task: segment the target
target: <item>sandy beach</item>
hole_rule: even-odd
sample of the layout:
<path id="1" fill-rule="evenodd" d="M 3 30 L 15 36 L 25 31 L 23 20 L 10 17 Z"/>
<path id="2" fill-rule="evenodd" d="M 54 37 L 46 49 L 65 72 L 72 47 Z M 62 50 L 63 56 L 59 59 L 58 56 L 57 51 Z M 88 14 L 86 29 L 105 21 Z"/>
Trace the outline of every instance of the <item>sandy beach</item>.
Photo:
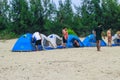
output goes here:
<path id="1" fill-rule="evenodd" d="M 100 52 L 99 53 L 96 49 L 96 47 L 89 47 L 77 48 L 61 49 L 49 50 L 45 51 L 29 52 L 11 52 L 12 48 L 14 45 L 17 39 L 14 39 L 10 40 L 4 40 L 6 41 L 0 40 L 0 80 L 120 80 L 120 47 L 102 47 Z"/>

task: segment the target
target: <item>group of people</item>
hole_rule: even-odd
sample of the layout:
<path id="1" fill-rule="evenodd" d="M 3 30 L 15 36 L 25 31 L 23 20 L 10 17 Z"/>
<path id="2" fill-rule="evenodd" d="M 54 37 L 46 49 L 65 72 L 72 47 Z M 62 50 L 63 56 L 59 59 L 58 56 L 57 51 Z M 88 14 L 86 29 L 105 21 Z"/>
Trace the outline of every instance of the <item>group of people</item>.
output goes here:
<path id="1" fill-rule="evenodd" d="M 112 40 L 113 40 L 115 44 L 120 44 L 120 43 L 117 43 L 120 42 L 120 35 L 120 31 L 116 31 L 118 32 L 112 37 L 111 28 L 108 29 L 106 35 L 107 33 L 107 41 L 108 39 L 107 43 L 108 41 L 108 46 L 112 46 Z M 96 29 L 95 28 L 93 32 L 94 32 L 96 39 L 97 52 L 98 50 L 99 52 L 101 47 L 100 44 L 102 42 L 100 42 L 102 39 L 102 32 L 103 30 L 101 26 L 103 25 L 99 24 L 98 23 L 98 27 Z M 118 40 L 119 40 L 119 41 L 118 41 Z"/>
<path id="2" fill-rule="evenodd" d="M 40 50 L 39 49 L 39 47 L 37 46 L 41 45 L 43 50 L 45 50 L 44 44 L 45 42 L 44 41 L 48 42 L 48 45 L 54 48 L 56 48 L 57 47 L 56 42 L 57 37 L 59 40 L 63 40 L 57 35 L 55 34 L 52 34 L 47 37 L 43 34 L 38 32 L 34 32 L 32 36 L 32 44 L 36 43 L 35 44 L 36 51 Z"/>
<path id="3" fill-rule="evenodd" d="M 114 43 L 120 45 L 120 31 L 117 31 L 115 35 L 112 37 L 111 28 L 107 30 L 107 34 L 108 46 L 112 46 L 112 41 L 114 41 Z"/>
<path id="4" fill-rule="evenodd" d="M 62 42 L 63 43 L 61 43 L 64 48 L 66 48 L 66 44 L 68 39 L 68 32 L 66 27 L 65 26 L 62 30 L 62 35 L 63 35 L 61 39 L 59 36 L 58 36 L 54 34 L 50 35 L 47 37 L 43 34 L 38 33 L 40 32 L 35 32 L 32 36 L 32 41 L 33 43 L 35 38 L 37 40 L 35 42 L 36 50 L 40 50 L 38 49 L 38 45 L 42 45 L 43 49 L 45 49 L 43 43 L 44 40 L 42 39 L 45 39 L 50 43 L 48 44 L 54 48 L 57 48 L 56 38 L 60 39 Z M 94 31 L 93 30 L 96 39 L 96 43 L 97 51 L 100 51 L 101 46 L 100 45 L 101 42 L 100 42 L 102 39 L 102 32 L 103 30 L 101 26 L 103 26 L 99 23 L 98 22 L 98 27 L 95 28 Z M 117 37 L 120 41 L 120 31 L 117 32 L 113 38 L 112 39 L 111 29 L 112 28 L 108 29 L 107 34 L 108 46 L 112 46 L 112 40 L 115 40 Z M 72 42 L 74 47 L 80 47 L 80 45 L 78 41 L 77 40 L 73 40 Z M 55 38 L 50 38 L 53 37 Z"/>
<path id="5" fill-rule="evenodd" d="M 61 40 L 61 46 L 62 44 L 63 48 L 66 48 L 66 44 L 68 39 L 68 32 L 66 27 L 65 26 L 62 30 L 62 35 L 63 35 L 61 39 L 58 35 L 54 34 L 52 34 L 47 37 L 45 35 L 38 32 L 33 33 L 32 38 L 32 43 L 35 43 L 36 50 L 38 51 L 39 50 L 38 45 L 41 45 L 44 51 L 45 49 L 44 44 L 43 43 L 45 42 L 43 42 L 45 38 L 48 42 L 50 44 L 48 45 L 54 48 L 57 48 L 57 44 L 56 40 L 57 42 L 56 38 L 57 39 Z M 73 46 L 76 47 L 80 47 L 80 45 L 78 41 L 77 40 L 73 40 Z"/>

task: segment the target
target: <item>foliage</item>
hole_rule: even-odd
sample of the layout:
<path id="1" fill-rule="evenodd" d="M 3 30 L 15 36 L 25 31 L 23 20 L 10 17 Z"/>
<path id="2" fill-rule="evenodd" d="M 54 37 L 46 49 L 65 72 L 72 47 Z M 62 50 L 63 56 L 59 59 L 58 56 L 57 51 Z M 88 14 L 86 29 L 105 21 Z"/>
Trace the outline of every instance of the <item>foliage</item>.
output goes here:
<path id="1" fill-rule="evenodd" d="M 16 34 L 7 30 L 3 30 L 5 31 L 0 31 L 0 39 L 8 39 L 17 38 L 19 35 Z"/>
<path id="2" fill-rule="evenodd" d="M 112 28 L 113 35 L 116 31 L 120 30 L 120 6 L 118 2 L 118 0 L 80 0 L 83 2 L 81 3 L 77 3 L 81 5 L 80 6 L 76 6 L 74 5 L 76 12 L 74 12 L 73 7 L 71 0 L 65 0 L 64 2 L 61 0 L 59 0 L 59 4 L 58 8 L 57 5 L 53 2 L 50 0 L 0 0 L 0 38 L 13 38 L 18 36 L 16 35 L 19 35 L 30 32 L 31 33 L 36 32 L 34 31 L 39 31 L 44 34 L 48 35 L 52 33 L 53 33 L 57 34 L 61 36 L 62 35 L 61 31 L 63 27 L 67 27 L 69 29 L 69 33 L 71 34 L 75 34 L 79 36 L 85 36 L 89 34 L 91 34 L 92 30 L 96 27 L 98 23 L 102 23 L 104 28 L 104 32 L 108 30 L 106 29 Z"/>
<path id="3" fill-rule="evenodd" d="M 68 34 L 77 35 L 74 30 L 73 30 L 69 28 L 68 30 Z"/>

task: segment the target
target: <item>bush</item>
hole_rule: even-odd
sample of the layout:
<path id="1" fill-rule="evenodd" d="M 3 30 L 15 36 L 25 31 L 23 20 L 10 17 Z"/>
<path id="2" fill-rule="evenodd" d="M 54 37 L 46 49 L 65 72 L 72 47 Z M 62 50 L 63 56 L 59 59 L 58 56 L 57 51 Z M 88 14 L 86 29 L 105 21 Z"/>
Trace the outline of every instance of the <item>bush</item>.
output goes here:
<path id="1" fill-rule="evenodd" d="M 77 35 L 74 30 L 73 30 L 69 28 L 68 30 L 68 34 L 70 34 Z"/>
<path id="2" fill-rule="evenodd" d="M 3 30 L 5 31 L 1 31 L 0 34 L 0 39 L 8 39 L 17 38 L 19 36 L 14 33 L 8 30 Z"/>

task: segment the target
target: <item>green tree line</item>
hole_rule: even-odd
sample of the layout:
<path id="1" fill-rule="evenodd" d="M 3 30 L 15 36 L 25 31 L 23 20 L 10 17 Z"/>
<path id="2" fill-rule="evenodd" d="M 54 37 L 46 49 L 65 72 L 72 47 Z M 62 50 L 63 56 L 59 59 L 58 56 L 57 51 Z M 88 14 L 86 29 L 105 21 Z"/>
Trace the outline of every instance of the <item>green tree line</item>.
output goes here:
<path id="1" fill-rule="evenodd" d="M 64 2 L 61 0 L 59 0 L 58 8 L 57 6 L 54 2 L 53 0 L 0 0 L 0 39 L 3 38 L 13 38 L 26 33 L 32 33 L 36 31 L 38 31 L 42 33 L 47 35 L 53 33 L 57 34 L 61 36 L 61 31 L 63 27 L 66 27 L 73 30 L 79 36 L 85 36 L 91 33 L 94 28 L 97 27 L 97 24 L 100 23 L 103 25 L 104 31 L 105 31 L 110 28 L 112 28 L 113 33 L 114 33 L 119 30 L 120 30 L 120 6 L 118 2 L 118 0 L 80 0 L 83 2 L 79 3 L 78 2 L 79 6 L 72 4 L 71 0 L 65 0 Z M 74 11 L 73 9 L 74 7 Z"/>

